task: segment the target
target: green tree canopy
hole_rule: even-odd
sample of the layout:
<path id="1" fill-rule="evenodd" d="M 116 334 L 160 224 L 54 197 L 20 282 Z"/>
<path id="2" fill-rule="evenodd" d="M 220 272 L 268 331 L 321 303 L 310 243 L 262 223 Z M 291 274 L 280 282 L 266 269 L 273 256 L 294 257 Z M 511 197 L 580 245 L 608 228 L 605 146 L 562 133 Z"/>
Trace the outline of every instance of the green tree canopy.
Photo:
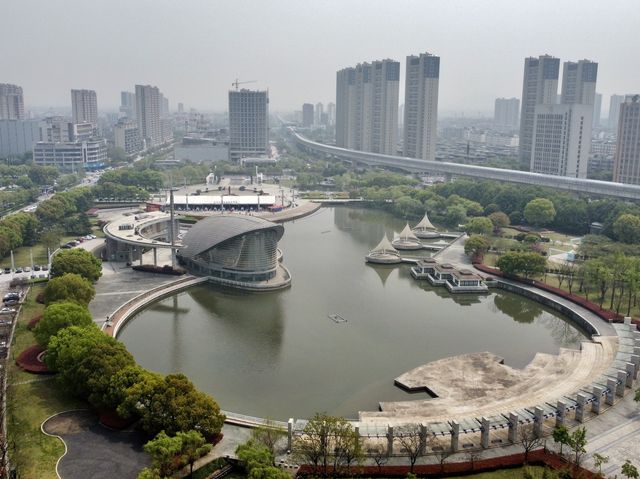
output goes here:
<path id="1" fill-rule="evenodd" d="M 151 456 L 153 468 L 160 477 L 170 477 L 182 467 L 182 461 L 180 455 L 182 444 L 180 437 L 166 435 L 165 431 L 161 431 L 150 441 L 144 445 L 144 450 Z"/>
<path id="2" fill-rule="evenodd" d="M 97 281 L 102 274 L 102 262 L 91 253 L 83 249 L 77 248 L 62 251 L 55 255 L 54 259 L 52 260 L 51 271 L 52 276 L 60 276 L 66 273 L 74 273 L 83 277 L 92 282 Z"/>
<path id="3" fill-rule="evenodd" d="M 110 377 L 108 387 L 101 399 L 102 404 L 105 408 L 116 409 L 123 403 L 127 396 L 127 390 L 139 382 L 147 381 L 151 381 L 150 376 L 159 380 L 163 377 L 157 373 L 153 373 L 137 365 L 131 365 L 125 367 L 118 371 Z"/>
<path id="4" fill-rule="evenodd" d="M 524 210 L 524 217 L 528 223 L 537 226 L 544 226 L 552 223 L 556 215 L 556 211 L 552 202 L 546 198 L 536 198 L 527 203 Z"/>
<path id="5" fill-rule="evenodd" d="M 474 217 L 468 221 L 465 227 L 465 231 L 469 234 L 476 234 L 487 235 L 491 233 L 493 229 L 493 223 L 489 218 L 485 217 Z"/>
<path id="6" fill-rule="evenodd" d="M 635 244 L 640 243 L 640 217 L 632 214 L 621 214 L 616 220 L 613 225 L 613 230 L 617 240 L 626 243 Z"/>
<path id="7" fill-rule="evenodd" d="M 45 304 L 48 305 L 58 301 L 72 301 L 84 306 L 88 305 L 95 295 L 95 289 L 91 282 L 79 275 L 74 273 L 67 273 L 51 279 L 47 284 L 44 291 L 44 296 Z"/>
<path id="8" fill-rule="evenodd" d="M 466 240 L 464 248 L 465 253 L 469 256 L 473 256 L 485 253 L 489 249 L 490 245 L 488 240 L 484 236 L 480 235 L 472 235 Z"/>
<path id="9" fill-rule="evenodd" d="M 87 327 L 93 324 L 92 316 L 86 307 L 77 303 L 68 301 L 63 301 L 50 304 L 44 310 L 43 317 L 37 324 L 33 331 L 37 342 L 42 346 L 46 348 L 51 337 L 58 333 L 59 330 L 71 326 Z"/>
<path id="10" fill-rule="evenodd" d="M 508 275 L 523 275 L 526 279 L 543 273 L 546 265 L 546 259 L 538 253 L 530 252 L 509 252 L 500 257 L 496 264 L 502 272 Z"/>
<path id="11" fill-rule="evenodd" d="M 496 211 L 488 215 L 488 217 L 492 223 L 495 231 L 500 231 L 501 229 L 510 225 L 510 221 L 509 216 L 504 213 L 500 211 Z"/>
<path id="12" fill-rule="evenodd" d="M 176 436 L 180 439 L 181 443 L 180 455 L 184 463 L 190 465 L 190 476 L 193 476 L 193 466 L 196 460 L 205 455 L 212 449 L 212 445 L 207 443 L 203 435 L 198 430 L 180 431 Z"/>

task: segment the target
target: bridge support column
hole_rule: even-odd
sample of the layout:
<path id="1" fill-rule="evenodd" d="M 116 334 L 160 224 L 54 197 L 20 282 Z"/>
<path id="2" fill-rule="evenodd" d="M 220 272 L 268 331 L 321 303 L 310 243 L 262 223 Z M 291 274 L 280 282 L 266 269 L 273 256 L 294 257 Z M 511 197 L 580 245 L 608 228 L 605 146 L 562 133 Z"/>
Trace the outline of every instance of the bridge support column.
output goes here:
<path id="1" fill-rule="evenodd" d="M 157 248 L 153 248 L 153 256 L 154 266 L 157 266 Z"/>
<path id="2" fill-rule="evenodd" d="M 582 423 L 584 419 L 585 408 L 586 400 L 587 399 L 585 395 L 580 393 L 577 396 L 577 403 L 575 413 L 575 417 L 576 421 Z"/>
<path id="3" fill-rule="evenodd" d="M 627 325 L 631 325 L 632 323 L 631 324 L 632 318 L 630 317 L 624 317 L 624 324 Z"/>
<path id="4" fill-rule="evenodd" d="M 617 373 L 617 383 L 616 395 L 619 397 L 624 397 L 626 384 L 627 380 L 627 375 L 626 371 L 622 371 L 620 369 Z"/>
<path id="5" fill-rule="evenodd" d="M 450 422 L 451 428 L 451 451 L 453 452 L 457 452 L 459 448 L 459 438 L 460 424 L 456 421 L 455 420 Z"/>
<path id="6" fill-rule="evenodd" d="M 537 438 L 541 438 L 542 436 L 544 416 L 543 417 L 544 411 L 541 407 L 537 406 L 534 409 L 535 420 L 534 427 L 534 433 Z"/>
<path id="7" fill-rule="evenodd" d="M 594 386 L 593 389 L 594 401 L 592 405 L 592 412 L 598 416 L 601 412 L 601 406 L 602 398 L 604 394 L 605 388 L 598 386 Z"/>
<path id="8" fill-rule="evenodd" d="M 420 442 L 420 455 L 424 455 L 426 453 L 427 437 L 428 432 L 427 428 L 424 424 L 420 424 L 419 426 Z"/>
<path id="9" fill-rule="evenodd" d="M 617 388 L 617 384 L 615 379 L 608 379 L 607 382 L 607 387 L 608 391 L 606 395 L 606 398 L 605 403 L 608 405 L 613 405 Z"/>
<path id="10" fill-rule="evenodd" d="M 392 457 L 393 453 L 394 434 L 394 430 L 393 426 L 388 426 L 387 435 L 387 455 Z"/>
<path id="11" fill-rule="evenodd" d="M 627 373 L 626 382 L 626 387 L 631 388 L 633 387 L 634 379 L 634 378 L 636 374 L 636 366 L 632 363 L 627 361 L 626 366 L 626 375 Z"/>
<path id="12" fill-rule="evenodd" d="M 509 422 L 508 439 L 510 443 L 514 443 L 518 441 L 517 440 L 519 418 L 518 414 L 514 412 L 509 412 Z"/>
<path id="13" fill-rule="evenodd" d="M 481 420 L 481 424 L 482 428 L 481 433 L 481 447 L 485 449 L 489 447 L 490 425 L 490 421 L 486 417 L 482 417 Z"/>
<path id="14" fill-rule="evenodd" d="M 558 427 L 564 425 L 565 421 L 566 407 L 566 403 L 562 401 L 558 401 L 557 403 L 556 410 L 557 408 L 556 417 L 556 421 L 555 426 Z"/>
<path id="15" fill-rule="evenodd" d="M 638 372 L 640 368 L 640 354 L 638 354 L 637 355 L 635 350 L 640 348 L 634 348 L 634 354 L 631 355 L 630 360 L 632 364 L 633 362 L 634 368 L 634 374 L 633 376 L 636 380 L 638 376 Z M 640 350 L 636 352 L 640 353 Z"/>
<path id="16" fill-rule="evenodd" d="M 293 418 L 289 418 L 287 425 L 287 435 L 288 433 L 287 440 L 287 449 L 288 451 L 292 451 L 293 439 L 293 428 L 294 420 Z"/>

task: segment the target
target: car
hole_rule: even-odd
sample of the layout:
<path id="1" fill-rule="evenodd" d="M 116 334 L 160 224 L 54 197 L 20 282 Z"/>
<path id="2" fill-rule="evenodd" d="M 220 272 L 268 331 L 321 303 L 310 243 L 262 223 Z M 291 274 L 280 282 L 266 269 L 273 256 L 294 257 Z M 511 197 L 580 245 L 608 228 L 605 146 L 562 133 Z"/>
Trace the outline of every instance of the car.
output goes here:
<path id="1" fill-rule="evenodd" d="M 11 314 L 16 312 L 15 308 L 5 307 L 4 307 L 0 309 L 0 314 Z"/>
<path id="2" fill-rule="evenodd" d="M 36 271 L 40 271 L 41 267 L 40 266 L 36 264 L 36 265 L 33 266 L 33 270 Z"/>
<path id="3" fill-rule="evenodd" d="M 4 301 L 5 306 L 9 306 L 19 304 L 19 300 L 15 299 L 10 299 L 12 300 L 8 300 Z"/>
<path id="4" fill-rule="evenodd" d="M 25 272 L 31 272 L 31 268 L 28 266 L 26 267 L 24 267 L 23 270 Z"/>
<path id="5" fill-rule="evenodd" d="M 5 268 L 4 271 L 5 274 L 7 274 L 11 273 L 11 269 L 9 268 Z"/>
<path id="6" fill-rule="evenodd" d="M 48 271 L 49 268 L 48 265 L 44 265 L 41 267 L 42 271 Z"/>
<path id="7" fill-rule="evenodd" d="M 19 268 L 16 268 L 15 273 L 22 273 L 23 271 L 21 267 L 17 267 Z"/>

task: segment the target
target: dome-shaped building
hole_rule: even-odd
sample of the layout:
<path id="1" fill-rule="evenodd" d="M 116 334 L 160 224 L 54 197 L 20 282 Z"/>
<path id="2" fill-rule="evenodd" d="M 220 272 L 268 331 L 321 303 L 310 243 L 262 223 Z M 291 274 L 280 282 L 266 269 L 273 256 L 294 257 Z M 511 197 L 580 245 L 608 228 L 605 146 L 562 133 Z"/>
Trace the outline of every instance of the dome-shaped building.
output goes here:
<path id="1" fill-rule="evenodd" d="M 280 263 L 281 255 L 277 247 L 278 242 L 284 233 L 284 227 L 257 217 L 242 215 L 210 216 L 193 225 L 183 238 L 183 244 L 177 253 L 178 261 L 193 274 L 207 276 L 213 282 L 232 287 L 251 290 L 264 290 L 279 289 L 290 285 L 291 278 L 289 271 Z"/>

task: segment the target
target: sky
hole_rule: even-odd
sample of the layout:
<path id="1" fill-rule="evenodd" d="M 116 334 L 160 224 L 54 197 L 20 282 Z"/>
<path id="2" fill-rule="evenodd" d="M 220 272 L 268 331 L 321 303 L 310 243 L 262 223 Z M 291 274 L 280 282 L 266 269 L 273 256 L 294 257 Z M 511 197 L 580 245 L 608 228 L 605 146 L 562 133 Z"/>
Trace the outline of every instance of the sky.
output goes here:
<path id="1" fill-rule="evenodd" d="M 609 95 L 640 92 L 640 74 L 637 0 L 326 0 L 2 0 L 0 38 L 0 83 L 14 83 L 23 86 L 26 107 L 70 107 L 70 88 L 83 88 L 97 90 L 99 110 L 117 109 L 121 90 L 133 91 L 135 84 L 154 84 L 170 99 L 172 111 L 180 101 L 188 108 L 222 111 L 227 109 L 228 92 L 234 79 L 256 82 L 243 85 L 248 88 L 269 89 L 271 111 L 299 110 L 304 102 L 335 102 L 335 71 L 361 62 L 390 58 L 401 62 L 400 103 L 403 103 L 405 56 L 428 51 L 441 57 L 439 104 L 440 113 L 492 114 L 495 97 L 521 97 L 524 58 L 549 53 L 563 61 L 587 58 L 599 63 L 597 91 L 603 93 L 603 112 L 607 112 Z"/>

